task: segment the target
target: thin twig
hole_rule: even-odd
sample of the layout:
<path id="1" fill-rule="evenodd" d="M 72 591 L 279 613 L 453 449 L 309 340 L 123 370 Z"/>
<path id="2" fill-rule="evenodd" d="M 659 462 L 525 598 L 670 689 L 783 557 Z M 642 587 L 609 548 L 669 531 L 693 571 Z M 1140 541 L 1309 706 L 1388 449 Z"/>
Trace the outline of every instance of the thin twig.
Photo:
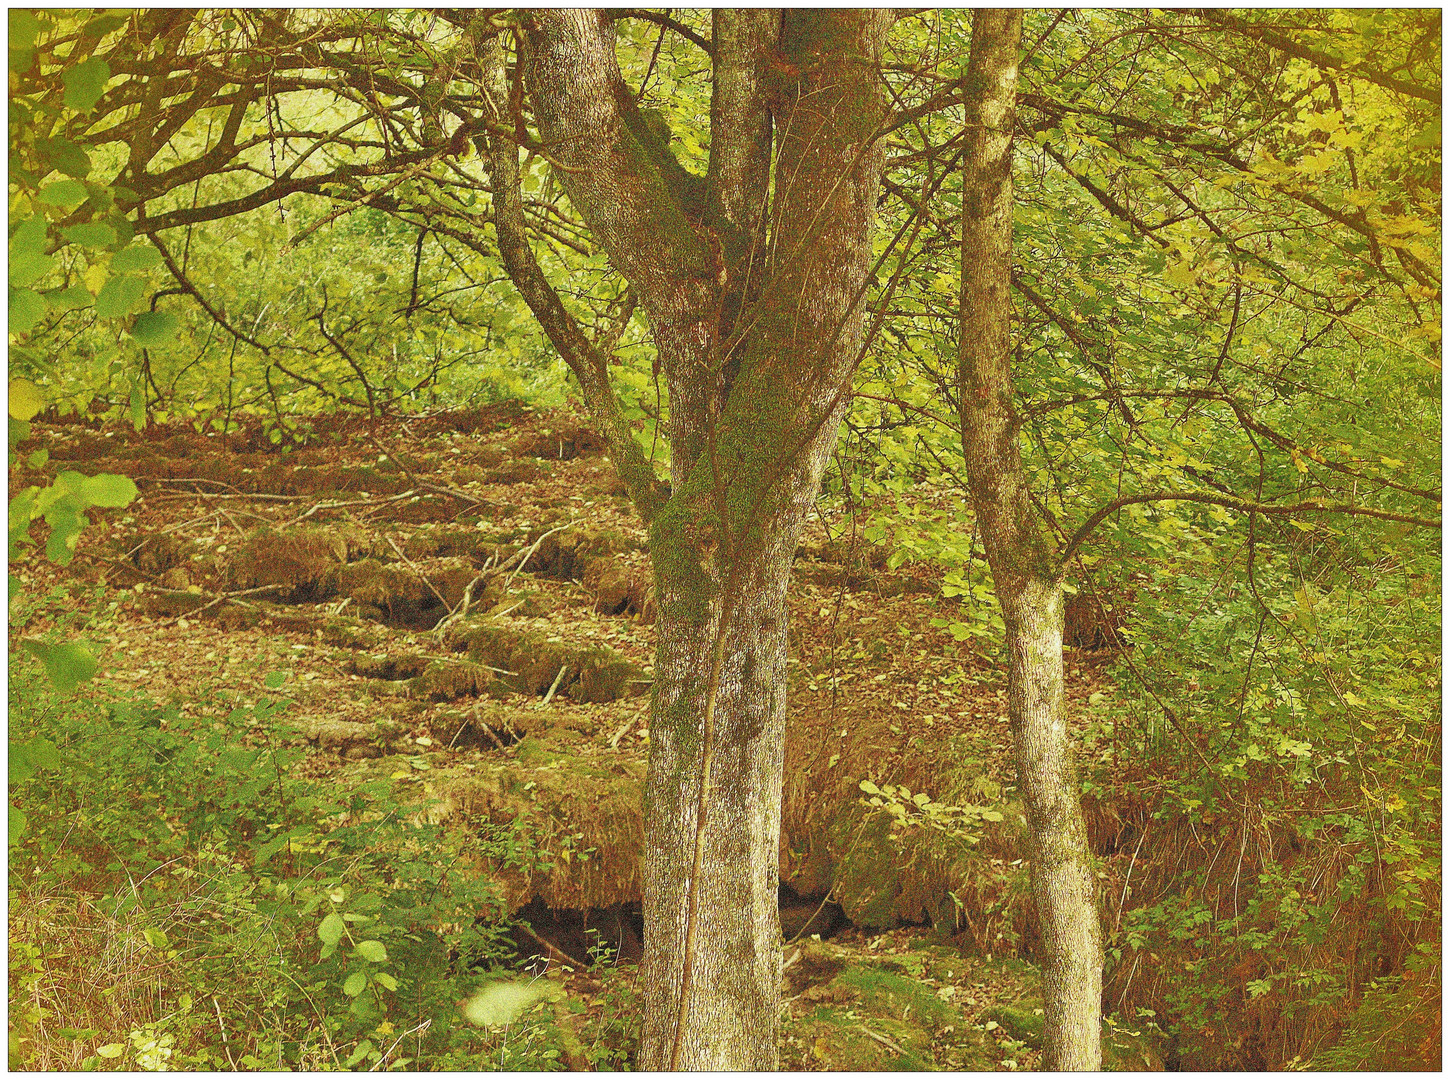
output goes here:
<path id="1" fill-rule="evenodd" d="M 823 910 L 826 904 L 831 901 L 834 890 L 829 890 L 820 903 L 815 911 L 806 921 L 795 935 L 785 943 L 786 948 L 801 937 Z"/>
<path id="2" fill-rule="evenodd" d="M 543 701 L 543 705 L 548 705 L 555 695 L 563 680 L 564 676 L 568 669 L 568 665 L 561 665 L 560 669 Z"/>
<path id="3" fill-rule="evenodd" d="M 637 725 L 639 718 L 638 716 L 631 716 L 614 734 L 610 739 L 608 744 L 611 749 L 616 749 L 620 740 L 630 729 Z"/>
<path id="4" fill-rule="evenodd" d="M 1141 833 L 1127 872 L 1118 910 L 1115 918 L 1114 933 L 1118 930 L 1135 863 L 1147 831 L 1146 826 Z"/>
<path id="5" fill-rule="evenodd" d="M 418 1025 L 400 1034 L 374 1065 L 368 1071 L 377 1071 L 400 1042 L 409 1035 L 425 1031 L 432 1025 L 432 1018 L 424 1020 Z"/>
<path id="6" fill-rule="evenodd" d="M 237 1068 L 230 1052 L 229 1041 L 226 1033 L 220 1008 L 215 995 L 213 1001 L 216 1012 L 225 1052 L 229 1062 L 234 1070 Z"/>
<path id="7" fill-rule="evenodd" d="M 504 587 L 505 594 L 510 591 L 513 581 L 532 555 L 536 552 L 544 539 L 573 526 L 574 522 L 570 522 L 547 531 L 543 534 L 526 550 Z"/>
<path id="8" fill-rule="evenodd" d="M 442 594 L 402 550 L 396 543 L 390 535 L 385 534 L 385 539 L 402 560 L 429 589 L 447 610 L 450 606 Z"/>
<path id="9" fill-rule="evenodd" d="M 279 523 L 276 527 L 280 529 L 299 523 L 321 510 L 345 508 L 365 508 L 380 507 L 389 503 L 400 501 L 416 495 L 416 489 L 410 489 L 402 493 L 377 500 L 365 497 L 356 499 L 317 503 L 302 514 L 292 519 Z"/>
<path id="10" fill-rule="evenodd" d="M 895 1043 L 885 1036 L 876 1033 L 864 1027 L 859 1029 L 865 1035 L 896 1053 L 904 1056 L 905 1051 Z"/>

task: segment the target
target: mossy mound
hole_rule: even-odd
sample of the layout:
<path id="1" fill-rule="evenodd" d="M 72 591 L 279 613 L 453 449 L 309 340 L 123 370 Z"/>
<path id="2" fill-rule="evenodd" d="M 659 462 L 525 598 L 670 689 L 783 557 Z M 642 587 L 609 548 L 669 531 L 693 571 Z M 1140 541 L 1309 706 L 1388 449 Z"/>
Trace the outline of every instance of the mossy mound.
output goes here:
<path id="1" fill-rule="evenodd" d="M 801 896 L 822 896 L 830 890 L 855 925 L 881 929 L 926 922 L 946 933 L 965 933 L 979 952 L 1002 951 L 998 935 L 1020 935 L 1030 926 L 1030 907 L 1017 889 L 1025 880 L 1025 869 L 1011 865 L 1025 853 L 1024 824 L 1015 805 L 1003 802 L 1002 791 L 961 735 L 929 729 L 915 737 L 909 763 L 884 773 L 880 762 L 899 737 L 891 728 L 891 718 L 879 712 L 851 712 L 848 708 L 828 724 L 819 714 L 796 712 L 787 727 L 782 824 L 781 875 Z M 934 805 L 987 807 L 1002 820 L 981 822 L 970 832 L 932 828 L 916 810 L 915 795 L 924 795 Z M 898 820 L 883 807 L 869 807 L 860 781 L 905 786 L 912 794 L 910 811 Z"/>
<path id="2" fill-rule="evenodd" d="M 362 531 L 354 528 L 299 526 L 279 531 L 266 525 L 250 531 L 231 553 L 228 566 L 230 577 L 241 590 L 275 585 L 280 588 L 282 598 L 296 600 L 310 598 L 317 593 L 328 572 L 346 564 L 350 557 L 371 549 L 371 542 Z"/>
<path id="3" fill-rule="evenodd" d="M 809 941 L 788 962 L 785 977 L 798 1014 L 782 1026 L 782 1068 L 834 1071 L 922 1071 L 939 1067 L 985 1072 L 997 1068 L 997 1060 L 981 1030 L 973 1027 L 953 1001 L 956 988 L 937 986 L 894 969 L 888 957 L 877 957 L 829 942 Z"/>
<path id="4" fill-rule="evenodd" d="M 513 443 L 516 452 L 550 460 L 568 461 L 583 456 L 603 454 L 607 447 L 603 437 L 590 429 L 576 424 L 567 424 L 557 428 L 548 428 L 529 435 L 522 436 Z"/>
<path id="5" fill-rule="evenodd" d="M 643 762 L 619 756 L 584 758 L 563 749 L 545 726 L 517 743 L 514 761 L 476 763 L 473 767 L 434 771 L 427 786 L 438 820 L 457 818 L 470 823 L 489 822 L 509 828 L 510 840 L 488 853 L 483 870 L 497 881 L 512 911 L 536 897 L 555 909 L 586 909 L 639 900 L 643 833 L 640 812 L 644 774 Z"/>
<path id="6" fill-rule="evenodd" d="M 419 530 L 404 540 L 402 550 L 408 557 L 416 560 L 440 557 L 471 558 L 480 563 L 491 558 L 498 565 L 519 549 L 517 542 L 509 543 L 512 537 L 486 532 L 477 527 L 438 526 Z"/>
<path id="7" fill-rule="evenodd" d="M 538 576 L 562 580 L 581 581 L 593 559 L 639 550 L 640 544 L 617 530 L 589 531 L 575 528 L 544 536 L 525 567 Z"/>
<path id="8" fill-rule="evenodd" d="M 173 534 L 157 532 L 133 538 L 127 545 L 132 564 L 144 574 L 155 577 L 175 568 L 187 565 L 193 553 L 201 549 L 193 542 L 185 541 Z"/>
<path id="9" fill-rule="evenodd" d="M 473 662 L 500 670 L 505 684 L 522 693 L 537 696 L 549 691 L 577 702 L 602 703 L 643 694 L 650 683 L 641 669 L 607 647 L 572 645 L 536 632 L 518 630 L 488 622 L 466 621 L 449 629 L 447 641 L 455 648 L 465 648 Z"/>
<path id="10" fill-rule="evenodd" d="M 372 622 L 350 615 L 339 615 L 326 618 L 320 628 L 323 643 L 335 648 L 356 649 L 374 649 L 389 639 L 387 633 Z"/>
<path id="11" fill-rule="evenodd" d="M 319 597 L 344 596 L 356 602 L 364 613 L 373 613 L 391 625 L 420 629 L 430 629 L 460 603 L 467 587 L 478 574 L 469 561 L 460 559 L 437 560 L 424 569 L 399 563 L 383 562 L 373 557 L 331 567 L 319 582 Z"/>

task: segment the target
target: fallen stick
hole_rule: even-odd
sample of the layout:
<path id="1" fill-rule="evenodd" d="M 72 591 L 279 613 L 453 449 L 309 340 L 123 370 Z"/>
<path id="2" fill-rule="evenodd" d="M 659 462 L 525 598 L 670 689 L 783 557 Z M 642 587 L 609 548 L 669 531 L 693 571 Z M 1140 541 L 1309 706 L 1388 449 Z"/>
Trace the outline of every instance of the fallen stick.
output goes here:
<path id="1" fill-rule="evenodd" d="M 558 690 L 568 669 L 568 665 L 562 665 L 554 680 L 552 685 L 543 700 L 543 705 L 548 705 Z"/>
<path id="2" fill-rule="evenodd" d="M 448 603 L 441 593 L 434 585 L 408 557 L 396 543 L 390 535 L 385 534 L 385 539 L 402 560 L 429 589 L 445 608 L 449 608 Z"/>
<path id="3" fill-rule="evenodd" d="M 899 1055 L 905 1055 L 905 1051 L 900 1047 L 888 1038 L 862 1026 L 860 1029 L 865 1035 L 884 1046 L 890 1049 Z"/>
<path id="4" fill-rule="evenodd" d="M 158 628 L 172 625 L 183 619 L 192 617 L 217 605 L 226 601 L 234 600 L 239 597 L 275 590 L 284 586 L 274 584 L 220 595 L 208 603 L 185 613 L 165 622 L 158 624 Z"/>

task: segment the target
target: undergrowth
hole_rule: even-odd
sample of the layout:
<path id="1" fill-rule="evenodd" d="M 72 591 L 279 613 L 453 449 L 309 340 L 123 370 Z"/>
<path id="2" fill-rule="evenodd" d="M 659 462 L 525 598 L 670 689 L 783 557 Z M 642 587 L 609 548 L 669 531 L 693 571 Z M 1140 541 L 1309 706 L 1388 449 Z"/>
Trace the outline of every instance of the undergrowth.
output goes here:
<path id="1" fill-rule="evenodd" d="M 209 693 L 183 707 L 159 705 L 140 692 L 98 682 L 61 691 L 49 672 L 12 649 L 10 687 L 9 999 L 11 1068 L 31 1070 L 119 1069 L 254 1070 L 547 1068 L 614 1063 L 618 1043 L 587 1046 L 563 1021 L 578 1004 L 533 1009 L 503 1025 L 470 1027 L 458 1006 L 481 988 L 515 977 L 505 906 L 491 881 L 476 870 L 486 860 L 525 867 L 538 853 L 505 825 L 471 830 L 430 823 L 424 804 L 403 800 L 392 779 L 346 786 L 298 777 L 280 672 L 268 676 L 263 696 Z M 43 611 L 47 639 L 90 631 L 58 589 L 37 603 L 12 599 L 12 635 Z"/>

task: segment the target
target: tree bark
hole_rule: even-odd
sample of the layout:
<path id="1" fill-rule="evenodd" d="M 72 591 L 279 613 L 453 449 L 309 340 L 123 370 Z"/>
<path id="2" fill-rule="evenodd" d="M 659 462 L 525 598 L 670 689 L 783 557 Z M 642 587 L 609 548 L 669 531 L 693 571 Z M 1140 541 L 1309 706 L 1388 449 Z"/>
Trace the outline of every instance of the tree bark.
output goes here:
<path id="1" fill-rule="evenodd" d="M 776 1065 L 781 953 L 777 901 L 787 646 L 786 587 L 799 532 L 832 449 L 863 335 L 863 300 L 882 157 L 877 137 L 884 110 L 876 67 L 890 15 L 869 11 L 716 11 L 712 45 L 715 55 L 711 160 L 706 178 L 687 173 L 639 114 L 616 66 L 613 27 L 600 11 L 534 11 L 525 16 L 525 71 L 539 133 L 568 195 L 649 316 L 670 399 L 671 493 L 648 517 L 659 610 L 645 815 L 642 1069 L 772 1070 Z M 585 391 L 592 412 L 613 398 Z"/>
<path id="2" fill-rule="evenodd" d="M 1020 11 L 974 11 L 970 56 L 965 84 L 967 160 L 964 193 L 960 367 L 961 425 L 969 488 L 1004 617 L 1009 663 L 1009 709 L 1021 790 L 1028 814 L 1032 890 L 1044 938 L 1045 1067 L 1054 1070 L 1095 1071 L 1100 1067 L 1102 947 L 1093 870 L 1066 731 L 1062 653 L 1063 600 L 1061 559 L 1031 500 L 1018 444 L 1020 421 L 1012 401 L 1010 306 L 1012 207 L 1011 143 L 1022 18 Z"/>

